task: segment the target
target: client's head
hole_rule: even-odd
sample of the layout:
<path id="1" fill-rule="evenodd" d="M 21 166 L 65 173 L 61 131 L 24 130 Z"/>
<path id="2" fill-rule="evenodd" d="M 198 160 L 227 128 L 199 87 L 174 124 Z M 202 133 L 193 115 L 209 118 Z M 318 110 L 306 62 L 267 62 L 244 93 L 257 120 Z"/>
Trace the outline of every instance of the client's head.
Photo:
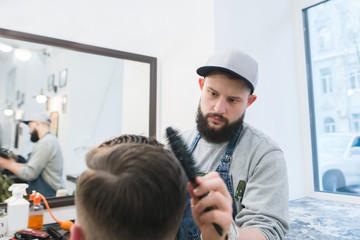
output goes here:
<path id="1" fill-rule="evenodd" d="M 131 135 L 133 139 L 126 135 L 126 142 L 124 136 L 105 142 L 87 153 L 86 158 L 88 169 L 82 173 L 78 181 L 75 200 L 77 211 L 77 221 L 71 231 L 71 239 L 159 239 L 174 239 L 181 221 L 185 200 L 187 179 L 181 166 L 174 155 L 155 140 L 140 136 Z"/>

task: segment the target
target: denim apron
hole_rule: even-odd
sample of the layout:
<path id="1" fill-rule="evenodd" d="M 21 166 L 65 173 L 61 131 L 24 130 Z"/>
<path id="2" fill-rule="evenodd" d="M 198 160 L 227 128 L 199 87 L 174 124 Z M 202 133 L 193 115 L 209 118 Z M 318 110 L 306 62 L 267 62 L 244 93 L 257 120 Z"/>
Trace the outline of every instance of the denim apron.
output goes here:
<path id="1" fill-rule="evenodd" d="M 40 193 L 46 197 L 55 197 L 56 193 L 56 192 L 43 178 L 40 173 L 40 175 L 36 179 L 28 182 L 29 188 L 29 194 L 31 194 L 33 190 Z"/>
<path id="2" fill-rule="evenodd" d="M 229 172 L 232 156 L 238 140 L 241 133 L 242 127 L 240 127 L 234 137 L 230 141 L 227 146 L 225 153 L 220 159 L 220 163 L 216 170 L 224 181 L 229 191 L 233 201 L 233 219 L 237 214 L 237 210 L 236 203 L 234 198 L 234 194 L 231 173 Z M 185 208 L 182 221 L 179 230 L 177 234 L 177 240 L 200 240 L 201 233 L 194 221 L 192 215 L 190 203 L 190 196 L 188 192 L 187 192 Z M 192 152 L 196 146 L 200 138 L 199 133 L 195 138 L 190 147 L 190 152 Z"/>
<path id="3" fill-rule="evenodd" d="M 56 190 L 51 187 L 44 179 L 41 175 L 41 172 L 38 178 L 28 182 L 29 188 L 29 194 L 31 194 L 33 190 L 34 190 L 40 193 L 46 197 L 54 197 L 56 194 Z M 48 132 L 44 135 L 49 134 L 50 134 L 50 132 Z M 29 154 L 29 159 L 31 155 L 32 154 Z"/>

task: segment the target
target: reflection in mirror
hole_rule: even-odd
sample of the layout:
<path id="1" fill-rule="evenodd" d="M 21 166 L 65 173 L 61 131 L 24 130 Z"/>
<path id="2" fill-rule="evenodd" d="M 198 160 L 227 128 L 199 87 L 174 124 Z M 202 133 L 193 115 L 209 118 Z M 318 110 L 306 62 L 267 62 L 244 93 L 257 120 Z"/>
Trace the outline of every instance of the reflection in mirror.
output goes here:
<path id="1" fill-rule="evenodd" d="M 85 168 L 84 156 L 89 149 L 110 138 L 126 133 L 139 134 L 155 137 L 156 128 L 155 118 L 156 114 L 156 58 L 101 48 L 70 42 L 0 29 L 0 147 L 8 149 L 26 159 L 28 155 L 34 148 L 34 144 L 30 142 L 29 127 L 25 124 L 20 124 L 18 120 L 27 118 L 36 112 L 45 111 L 51 116 L 51 131 L 58 139 L 64 156 L 63 179 L 66 184 L 67 194 L 72 195 L 75 188 L 74 180 Z"/>

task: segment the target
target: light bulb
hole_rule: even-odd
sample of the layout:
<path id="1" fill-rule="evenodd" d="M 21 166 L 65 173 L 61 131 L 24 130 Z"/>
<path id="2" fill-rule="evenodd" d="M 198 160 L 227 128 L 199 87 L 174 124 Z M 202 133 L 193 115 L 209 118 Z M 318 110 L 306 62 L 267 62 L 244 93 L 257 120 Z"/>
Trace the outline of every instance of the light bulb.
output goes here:
<path id="1" fill-rule="evenodd" d="M 8 116 L 12 116 L 14 113 L 14 111 L 10 108 L 6 108 L 8 109 L 4 109 L 3 113 L 4 111 L 4 115 Z"/>
<path id="2" fill-rule="evenodd" d="M 18 120 L 22 119 L 24 114 L 24 110 L 20 109 L 19 109 L 15 111 L 14 116 L 16 120 Z"/>
<path id="3" fill-rule="evenodd" d="M 15 50 L 15 55 L 18 59 L 22 61 L 26 61 L 30 60 L 30 59 L 32 55 L 31 51 L 30 51 L 26 49 L 24 49 L 19 48 Z"/>
<path id="4" fill-rule="evenodd" d="M 40 94 L 36 96 L 36 101 L 39 103 L 45 103 L 47 101 L 47 97 L 45 95 L 41 94 Z"/>
<path id="5" fill-rule="evenodd" d="M 12 51 L 13 47 L 9 46 L 11 45 L 5 45 L 7 44 L 0 43 L 0 50 L 7 53 L 8 52 Z"/>

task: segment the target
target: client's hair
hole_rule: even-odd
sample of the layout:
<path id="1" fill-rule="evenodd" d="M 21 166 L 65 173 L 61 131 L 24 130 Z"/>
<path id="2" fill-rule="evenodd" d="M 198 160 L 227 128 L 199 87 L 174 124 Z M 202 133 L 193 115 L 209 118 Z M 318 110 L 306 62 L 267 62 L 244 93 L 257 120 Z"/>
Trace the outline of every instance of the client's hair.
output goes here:
<path id="1" fill-rule="evenodd" d="M 187 178 L 180 164 L 172 152 L 164 149 L 162 144 L 157 143 L 156 140 L 134 135 L 126 135 L 128 140 L 130 136 L 134 136 L 133 140 L 121 142 L 122 136 L 106 142 L 88 152 L 86 158 L 88 169 L 82 173 L 77 183 L 76 200 L 78 219 L 87 239 L 174 239 L 181 221 L 185 203 Z M 144 139 L 151 140 L 149 145 L 149 141 L 143 141 Z"/>
<path id="2" fill-rule="evenodd" d="M 123 135 L 111 139 L 104 142 L 100 144 L 98 148 L 108 147 L 123 143 L 141 143 L 159 146 L 161 146 L 163 147 L 164 145 L 160 143 L 155 139 L 148 137 L 140 135 L 128 134 L 123 134 Z"/>

